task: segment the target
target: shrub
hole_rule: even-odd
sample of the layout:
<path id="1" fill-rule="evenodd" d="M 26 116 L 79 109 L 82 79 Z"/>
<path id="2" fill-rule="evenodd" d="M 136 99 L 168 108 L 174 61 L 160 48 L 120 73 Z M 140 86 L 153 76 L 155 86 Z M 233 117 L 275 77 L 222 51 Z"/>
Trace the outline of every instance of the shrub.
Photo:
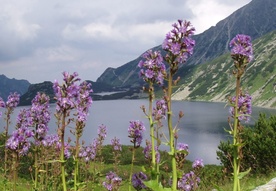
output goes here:
<path id="1" fill-rule="evenodd" d="M 260 173 L 266 174 L 275 170 L 276 170 L 276 164 L 274 160 L 272 160 L 276 158 L 276 115 L 271 115 L 270 117 L 266 117 L 265 113 L 260 113 L 258 121 L 255 124 L 253 128 L 248 127 L 244 128 L 243 132 L 241 136 L 245 143 L 242 149 L 243 157 L 241 161 L 241 170 L 244 171 L 251 168 L 251 173 L 255 174 Z M 217 151 L 217 155 L 225 169 L 226 172 L 232 172 L 232 168 L 230 160 L 232 159 L 232 150 L 230 141 L 229 140 L 225 142 L 220 142 L 218 147 L 219 151 Z"/>

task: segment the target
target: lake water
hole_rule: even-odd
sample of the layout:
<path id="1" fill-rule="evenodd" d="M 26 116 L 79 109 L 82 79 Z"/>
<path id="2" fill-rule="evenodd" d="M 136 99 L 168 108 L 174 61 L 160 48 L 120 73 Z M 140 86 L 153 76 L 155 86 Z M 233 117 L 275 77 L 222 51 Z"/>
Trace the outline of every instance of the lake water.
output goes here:
<path id="1" fill-rule="evenodd" d="M 223 128 L 229 129 L 229 126 L 227 122 L 228 114 L 228 107 L 225 107 L 225 103 L 198 102 L 178 101 L 173 101 L 172 105 L 174 117 L 174 126 L 178 118 L 179 111 L 184 111 L 184 116 L 178 126 L 179 130 L 178 135 L 179 135 L 178 142 L 182 142 L 189 145 L 190 154 L 186 157 L 190 160 L 194 160 L 197 158 L 202 158 L 205 164 L 219 164 L 219 162 L 216 158 L 216 153 L 217 147 L 220 141 L 230 138 Z M 107 126 L 107 137 L 104 144 L 110 144 L 110 140 L 115 137 L 120 138 L 121 144 L 131 144 L 128 137 L 128 128 L 130 120 L 139 120 L 143 121 L 147 129 L 144 135 L 145 139 L 150 139 L 148 121 L 140 108 L 143 104 L 147 109 L 148 101 L 146 100 L 111 100 L 107 101 L 94 101 L 90 110 L 90 114 L 82 138 L 87 144 L 91 143 L 97 136 L 97 130 L 99 125 L 103 124 Z M 252 118 L 248 125 L 253 125 L 258 118 L 259 112 L 263 112 L 276 115 L 276 110 L 254 107 L 253 110 Z M 50 133 L 56 133 L 56 121 L 53 116 L 50 125 Z M 11 127 L 14 127 L 16 116 L 20 109 L 25 107 L 17 107 L 13 116 Z M 164 122 L 163 132 L 168 135 L 166 120 Z M 4 115 L 0 120 L 0 125 L 4 128 Z M 55 111 L 55 105 L 51 105 L 52 117 Z M 160 149 L 164 150 L 169 150 L 167 146 L 163 145 Z M 70 136 L 69 130 L 68 128 L 66 136 Z"/>

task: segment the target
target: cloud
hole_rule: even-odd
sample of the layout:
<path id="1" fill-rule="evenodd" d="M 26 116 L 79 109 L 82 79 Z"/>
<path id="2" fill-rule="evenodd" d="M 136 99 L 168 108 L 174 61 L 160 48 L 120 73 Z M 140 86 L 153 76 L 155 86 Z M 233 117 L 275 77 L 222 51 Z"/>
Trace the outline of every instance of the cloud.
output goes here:
<path id="1" fill-rule="evenodd" d="M 185 1 L 181 0 L 150 0 L 152 1 L 144 0 L 103 0 L 99 1 L 83 0 L 61 0 L 57 1 L 53 0 L 44 1 L 22 0 L 10 0 L 8 1 L 0 0 L 0 63 L 1 73 L 7 75 L 12 78 L 26 79 L 33 83 L 37 83 L 46 80 L 52 81 L 60 76 L 62 71 L 77 71 L 83 79 L 96 80 L 107 67 L 118 67 L 136 58 L 148 49 L 161 44 L 167 32 L 171 29 L 171 25 L 178 19 L 185 19 L 190 20 L 195 27 L 198 33 L 202 32 L 222 19 L 241 6 L 249 2 L 251 0 L 242 0 L 233 2 L 229 0 L 212 0 L 208 1 L 198 0 L 189 0 Z"/>

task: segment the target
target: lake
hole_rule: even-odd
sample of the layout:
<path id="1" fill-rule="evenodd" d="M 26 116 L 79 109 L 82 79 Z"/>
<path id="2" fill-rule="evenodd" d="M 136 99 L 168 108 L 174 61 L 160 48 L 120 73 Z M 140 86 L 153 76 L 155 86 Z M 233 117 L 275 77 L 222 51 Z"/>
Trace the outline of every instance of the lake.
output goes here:
<path id="1" fill-rule="evenodd" d="M 173 101 L 172 106 L 174 118 L 174 126 L 178 118 L 179 111 L 183 111 L 184 115 L 178 126 L 179 130 L 178 135 L 179 135 L 178 142 L 182 142 L 189 145 L 190 154 L 186 157 L 190 160 L 194 160 L 197 158 L 202 158 L 205 164 L 220 164 L 216 157 L 216 150 L 221 140 L 226 140 L 230 138 L 223 128 L 229 129 L 229 126 L 227 122 L 228 114 L 228 107 L 225 107 L 225 103 L 199 102 L 177 101 Z M 148 101 L 146 100 L 110 100 L 106 101 L 94 101 L 90 110 L 90 114 L 82 138 L 87 144 L 91 143 L 97 136 L 97 130 L 99 125 L 103 124 L 107 126 L 107 137 L 104 144 L 110 144 L 110 140 L 115 137 L 119 138 L 122 144 L 130 145 L 131 144 L 128 137 L 128 128 L 130 120 L 139 120 L 143 121 L 147 129 L 147 130 L 144 134 L 145 139 L 150 139 L 149 132 L 149 125 L 148 121 L 140 108 L 143 104 L 147 109 Z M 276 115 L 276 110 L 257 107 L 253 107 L 253 112 L 251 120 L 247 125 L 253 125 L 258 118 L 259 113 L 263 112 Z M 56 121 L 53 116 L 50 125 L 50 133 L 56 133 Z M 17 107 L 14 114 L 12 117 L 12 123 L 10 127 L 14 127 L 16 116 L 19 110 L 26 107 Z M 164 125 L 163 130 L 164 134 L 168 136 L 167 124 L 164 120 Z M 0 125 L 4 128 L 4 115 L 0 120 Z M 55 104 L 51 105 L 52 117 L 55 111 Z M 160 149 L 164 150 L 169 150 L 167 146 L 163 145 Z M 69 130 L 68 128 L 66 136 L 70 136 Z M 143 147 L 146 144 L 142 144 Z"/>

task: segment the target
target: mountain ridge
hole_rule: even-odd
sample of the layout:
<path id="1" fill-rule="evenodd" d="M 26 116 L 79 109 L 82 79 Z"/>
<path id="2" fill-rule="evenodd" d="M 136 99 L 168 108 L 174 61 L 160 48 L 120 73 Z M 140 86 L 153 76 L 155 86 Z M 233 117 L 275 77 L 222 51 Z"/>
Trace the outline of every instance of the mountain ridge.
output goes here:
<path id="1" fill-rule="evenodd" d="M 229 51 L 229 47 L 228 45 L 231 39 L 237 34 L 241 33 L 249 35 L 253 40 L 263 35 L 275 30 L 276 22 L 275 20 L 276 16 L 276 11 L 274 11 L 276 7 L 276 1 L 272 0 L 252 0 L 250 3 L 239 9 L 226 18 L 222 20 L 202 33 L 194 36 L 196 43 L 192 57 L 188 59 L 187 63 L 180 68 L 179 75 L 185 73 L 186 65 L 195 65 L 204 63 Z M 141 86 L 143 83 L 141 79 L 137 79 L 139 70 L 137 66 L 142 57 L 140 55 L 139 57 L 119 67 L 107 70 L 95 81 L 117 86 L 134 87 Z M 163 54 L 164 52 L 159 44 L 158 46 L 152 48 L 152 50 L 160 50 Z M 126 80 L 126 74 L 132 74 L 127 76 Z"/>

